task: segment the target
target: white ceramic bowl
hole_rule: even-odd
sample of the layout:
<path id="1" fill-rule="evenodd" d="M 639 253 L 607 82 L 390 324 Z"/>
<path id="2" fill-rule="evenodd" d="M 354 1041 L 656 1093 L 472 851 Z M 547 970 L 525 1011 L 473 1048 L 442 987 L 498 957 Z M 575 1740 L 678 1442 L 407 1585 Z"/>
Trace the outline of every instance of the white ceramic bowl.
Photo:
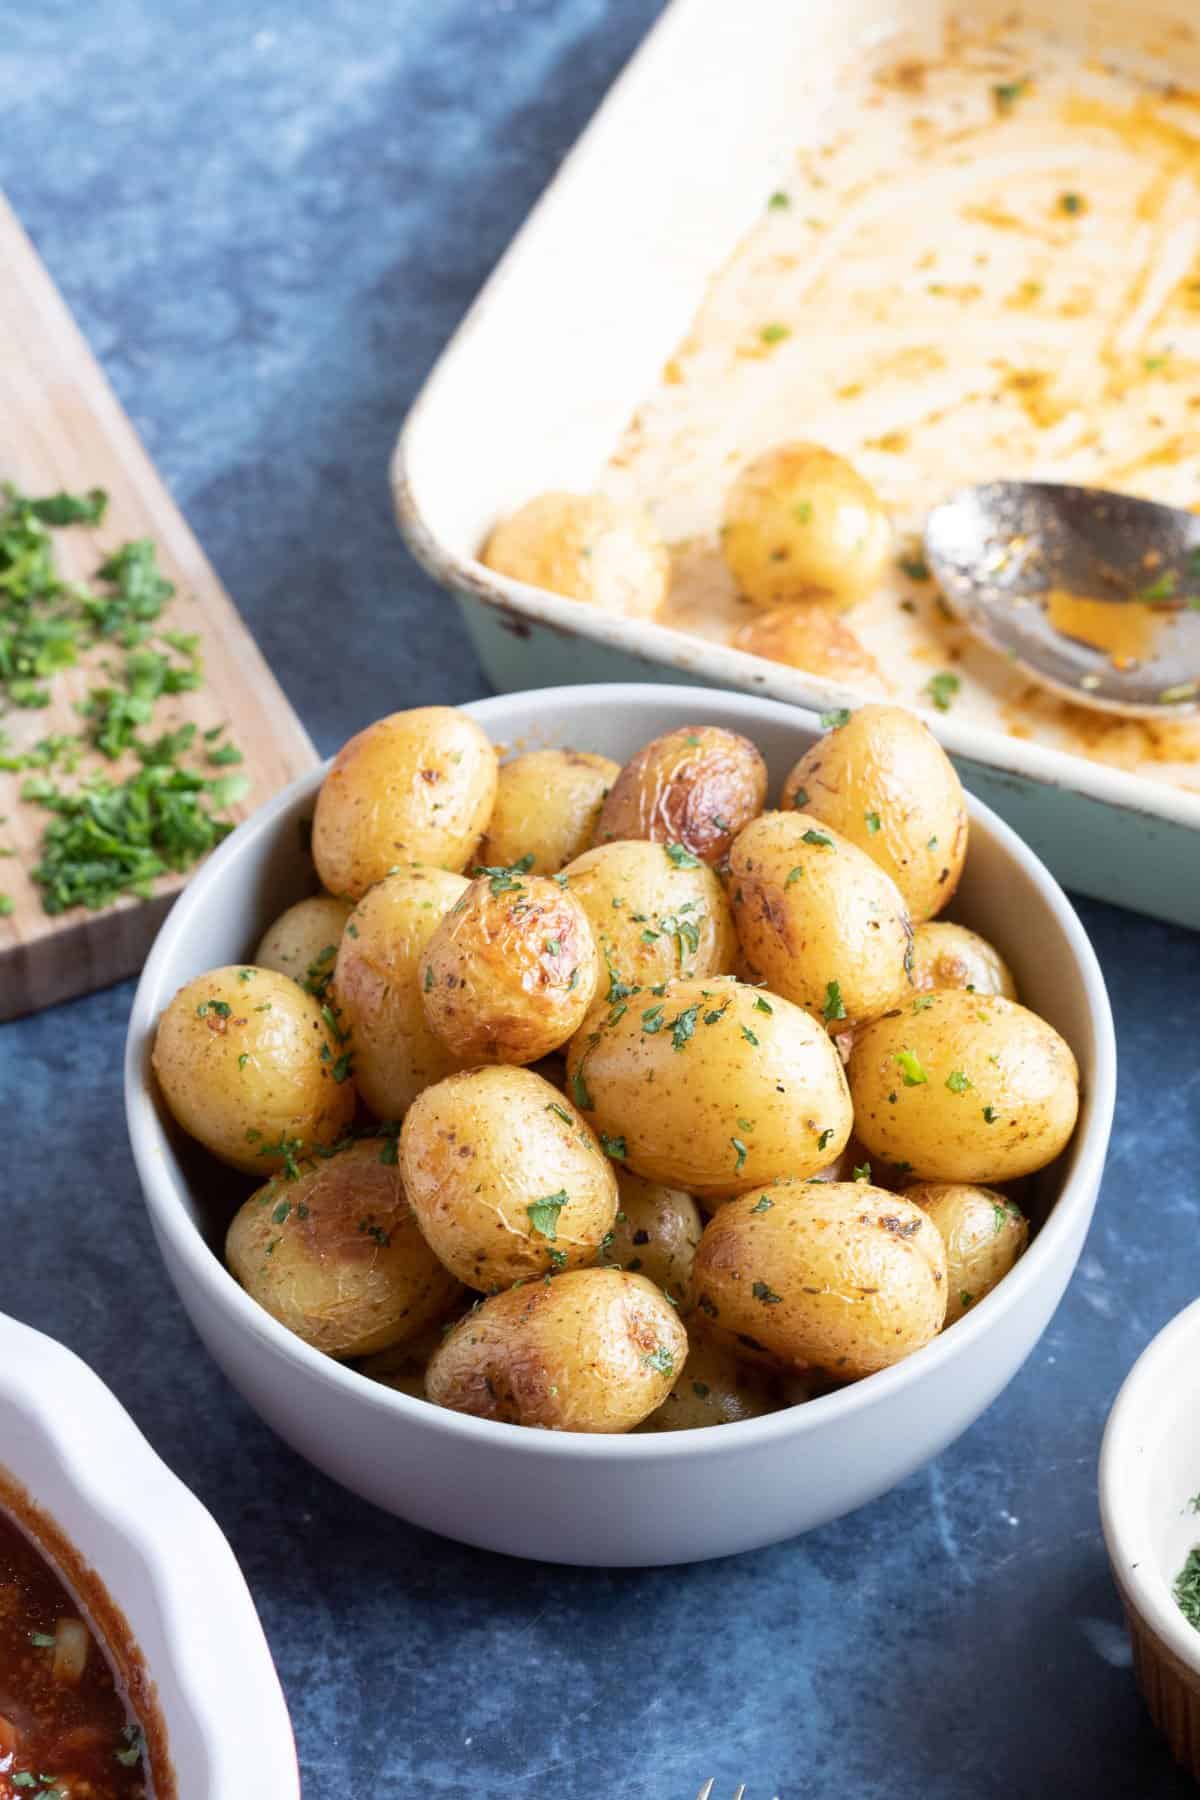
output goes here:
<path id="1" fill-rule="evenodd" d="M 1200 1544 L 1200 1516 L 1190 1502 L 1200 1494 L 1200 1299 L 1176 1316 L 1152 1341 L 1127 1376 L 1111 1412 L 1102 1447 L 1099 1480 L 1102 1521 L 1109 1556 L 1129 1624 L 1137 1678 L 1155 1723 L 1168 1739 L 1176 1756 L 1200 1781 L 1200 1633 L 1185 1618 L 1174 1599 L 1173 1586 L 1192 1549 Z"/>
<path id="2" fill-rule="evenodd" d="M 231 1549 L 210 1514 L 165 1466 L 103 1383 L 70 1350 L 0 1314 L 0 1474 L 30 1498 L 94 1574 L 125 1621 L 155 1689 L 178 1800 L 228 1800 L 236 1794 L 300 1800 L 299 1772 L 287 1709 L 257 1614 Z"/>
<path id="3" fill-rule="evenodd" d="M 992 813 L 972 801 L 972 843 L 956 914 L 995 941 L 1010 961 L 1024 997 L 1066 1036 L 1081 1063 L 1084 1099 L 1077 1135 L 1051 1178 L 1057 1194 L 1028 1252 L 1005 1282 L 954 1329 L 905 1362 L 842 1392 L 763 1418 L 701 1432 L 617 1437 L 542 1433 L 450 1413 L 387 1389 L 319 1355 L 279 1326 L 237 1286 L 204 1234 L 203 1198 L 221 1179 L 194 1146 L 184 1145 L 159 1106 L 150 1072 L 151 1039 L 160 1013 L 180 985 L 205 969 L 245 957 L 272 916 L 313 886 L 298 827 L 312 813 L 320 770 L 288 789 L 229 838 L 177 901 L 147 962 L 134 1004 L 127 1051 L 127 1111 L 132 1142 L 155 1233 L 184 1305 L 215 1358 L 252 1405 L 295 1449 L 352 1490 L 416 1523 L 473 1544 L 538 1559 L 611 1566 L 687 1562 L 775 1542 L 842 1514 L 887 1490 L 964 1430 L 1004 1387 L 1045 1329 L 1075 1265 L 1095 1202 L 1110 1130 L 1116 1076 L 1112 1022 L 1101 973 L 1075 913 L 1044 867 Z M 753 697 L 651 684 L 549 689 L 486 700 L 466 708 L 500 745 L 572 744 L 624 759 L 659 732 L 699 720 L 741 730 L 762 748 L 776 786 L 820 728 L 811 713 Z"/>

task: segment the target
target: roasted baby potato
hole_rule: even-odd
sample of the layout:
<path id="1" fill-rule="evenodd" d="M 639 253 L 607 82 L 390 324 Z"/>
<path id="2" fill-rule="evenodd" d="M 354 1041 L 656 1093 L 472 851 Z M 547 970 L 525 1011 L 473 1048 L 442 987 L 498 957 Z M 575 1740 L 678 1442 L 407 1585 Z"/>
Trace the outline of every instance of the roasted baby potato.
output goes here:
<path id="1" fill-rule="evenodd" d="M 426 1380 L 426 1396 L 435 1403 L 484 1418 L 549 1429 L 589 1432 L 626 1432 L 662 1403 L 687 1355 L 687 1335 L 673 1307 L 645 1276 L 607 1268 L 588 1268 L 511 1289 L 485 1301 L 452 1330 L 430 1360 Z"/>
<path id="2" fill-rule="evenodd" d="M 318 997 L 323 996 L 331 980 L 334 962 L 344 926 L 352 910 L 351 902 L 322 893 L 296 903 L 276 919 L 264 935 L 254 955 L 254 966 L 272 970 L 290 977 Z"/>
<path id="3" fill-rule="evenodd" d="M 364 1139 L 328 1158 L 304 1166 L 293 1180 L 277 1176 L 242 1205 L 229 1228 L 225 1250 L 229 1267 L 246 1291 L 274 1318 L 307 1343 L 335 1358 L 356 1357 L 412 1341 L 449 1314 L 461 1290 L 423 1239 L 406 1198 L 397 1164 L 395 1139 Z"/>
<path id="4" fill-rule="evenodd" d="M 311 847 L 320 879 L 328 891 L 356 900 L 397 865 L 422 863 L 460 872 L 471 859 L 489 819 L 496 793 L 498 764 L 495 751 L 481 728 L 464 712 L 436 705 L 391 714 L 351 738 L 336 757 L 318 795 Z"/>
<path id="5" fill-rule="evenodd" d="M 552 875 L 589 847 L 603 801 L 620 771 L 620 764 L 599 754 L 562 749 L 542 749 L 517 756 L 500 766 L 496 797 L 488 827 L 477 853 L 477 861 L 484 866 L 503 867 L 531 858 L 527 866 L 538 875 Z"/>
<path id="6" fill-rule="evenodd" d="M 919 1205 L 934 1222 L 944 1242 L 947 1259 L 948 1300 L 946 1325 L 954 1323 L 998 1285 L 1026 1249 L 1029 1237 L 1028 1222 L 1018 1206 L 1001 1193 L 989 1188 L 964 1184 L 923 1183 L 907 1187 L 903 1196 Z"/>
<path id="7" fill-rule="evenodd" d="M 483 564 L 514 580 L 595 605 L 605 611 L 633 618 L 653 619 L 666 596 L 670 574 L 670 554 L 648 516 L 638 508 L 621 504 L 603 495 L 550 492 L 539 495 L 493 529 L 480 554 Z"/>
<path id="8" fill-rule="evenodd" d="M 697 725 L 675 730 L 649 743 L 621 769 L 604 802 L 595 830 L 595 843 L 643 839 L 677 845 L 712 866 L 720 863 L 740 829 L 763 810 L 767 785 L 767 770 L 759 750 L 744 736 L 721 728 Z"/>
<path id="9" fill-rule="evenodd" d="M 804 812 L 773 812 L 762 815 L 740 834 L 731 851 L 729 885 L 735 925 L 744 956 L 772 990 L 795 1003 L 836 1031 L 877 1015 L 909 990 L 912 929 L 903 899 L 894 882 L 868 855 L 826 823 Z"/>
<path id="10" fill-rule="evenodd" d="M 925 724 L 903 708 L 871 703 L 860 707 L 810 747 L 786 778 L 781 803 L 785 810 L 798 809 L 835 828 L 872 858 L 897 883 L 915 923 L 929 918 L 947 904 L 956 889 L 967 853 L 968 819 L 961 785 L 953 766 Z"/>
<path id="11" fill-rule="evenodd" d="M 396 871 L 371 887 L 353 911 L 342 937 L 334 967 L 333 993 L 340 1008 L 339 1022 L 353 1043 L 355 1084 L 367 1107 L 380 1119 L 400 1119 L 421 1090 L 461 1065 L 426 1022 L 418 976 L 422 956 L 442 917 L 470 886 L 465 877 L 437 868 L 410 865 Z"/>
<path id="12" fill-rule="evenodd" d="M 932 920 L 919 925 L 915 928 L 912 961 L 913 987 L 919 991 L 946 988 L 966 989 L 979 994 L 998 994 L 1009 999 L 1017 999 L 1016 984 L 1009 968 L 999 953 L 986 939 L 963 926 L 948 921 Z"/>
<path id="13" fill-rule="evenodd" d="M 197 977 L 180 989 L 158 1020 L 152 1065 L 167 1105 L 181 1127 L 223 1161 L 252 1174 L 270 1175 L 306 1148 L 333 1143 L 349 1125 L 356 1107 L 350 1056 L 327 1023 L 319 1003 L 289 978 L 271 970 L 233 965 Z"/>
<path id="14" fill-rule="evenodd" d="M 742 595 L 763 608 L 818 598 L 838 608 L 850 607 L 875 587 L 891 551 L 892 533 L 888 516 L 877 494 L 847 461 L 817 444 L 795 442 L 776 447 L 745 466 L 727 493 L 721 534 L 721 550 Z"/>
<path id="15" fill-rule="evenodd" d="M 587 913 L 604 968 L 596 999 L 617 1002 L 632 988 L 646 989 L 682 975 L 706 976 L 731 970 L 738 948 L 729 906 L 720 881 L 713 871 L 676 846 L 631 841 L 599 846 L 577 858 L 562 872 L 569 890 Z"/>
<path id="16" fill-rule="evenodd" d="M 475 880 L 441 919 L 420 960 L 420 986 L 426 1020 L 437 1037 L 459 1062 L 531 1063 L 557 1049 L 579 1029 L 594 996 L 599 976 L 599 960 L 588 917 L 578 899 L 556 881 L 512 870 L 501 870 Z"/>
<path id="17" fill-rule="evenodd" d="M 727 1345 L 699 1329 L 693 1316 L 688 1322 L 689 1348 L 686 1362 L 666 1398 L 637 1429 L 646 1432 L 693 1429 L 731 1423 L 777 1411 L 785 1403 L 774 1373 L 738 1360 Z"/>
<path id="18" fill-rule="evenodd" d="M 405 1187 L 422 1232 L 441 1261 L 471 1288 L 494 1292 L 524 1278 L 591 1263 L 614 1224 L 618 1201 L 614 1166 L 574 1107 L 546 1082 L 527 1069 L 500 1066 L 460 1071 L 424 1091 L 409 1109 L 400 1135 L 400 1158 Z"/>
<path id="19" fill-rule="evenodd" d="M 887 1367 L 928 1343 L 941 1330 L 946 1310 L 946 1253 L 937 1229 L 921 1208 L 904 1198 L 863 1183 L 835 1184 L 784 1180 L 749 1192 L 723 1206 L 708 1223 L 692 1270 L 694 1299 L 709 1328 L 798 1370 L 812 1365 L 842 1379 L 853 1379 Z"/>
<path id="20" fill-rule="evenodd" d="M 842 1063 L 827 1033 L 796 1005 L 724 977 L 672 981 L 659 997 L 644 991 L 603 1015 L 596 1012 L 569 1047 L 569 1086 L 572 1097 L 597 1132 L 623 1143 L 625 1164 L 646 1178 L 705 1198 L 736 1194 L 783 1175 L 809 1175 L 838 1155 L 850 1134 L 852 1115 Z"/>
<path id="21" fill-rule="evenodd" d="M 951 989 L 919 994 L 857 1033 L 848 1071 L 857 1132 L 870 1151 L 922 1181 L 994 1183 L 1019 1178 L 1045 1166 L 1065 1147 L 1075 1126 L 1079 1102 L 1078 1066 L 1069 1047 L 1052 1026 L 1012 1000 Z"/>
<path id="22" fill-rule="evenodd" d="M 677 1301 L 686 1297 L 693 1258 L 703 1230 L 703 1218 L 693 1198 L 683 1191 L 646 1180 L 617 1164 L 618 1209 L 609 1242 L 603 1251 L 603 1260 L 636 1273 L 642 1273 Z M 610 1153 L 620 1156 L 620 1144 L 609 1141 Z"/>
<path id="23" fill-rule="evenodd" d="M 816 674 L 858 689 L 884 694 L 889 688 L 872 656 L 834 610 L 818 600 L 776 607 L 756 614 L 737 629 L 731 641 L 734 648 Z"/>

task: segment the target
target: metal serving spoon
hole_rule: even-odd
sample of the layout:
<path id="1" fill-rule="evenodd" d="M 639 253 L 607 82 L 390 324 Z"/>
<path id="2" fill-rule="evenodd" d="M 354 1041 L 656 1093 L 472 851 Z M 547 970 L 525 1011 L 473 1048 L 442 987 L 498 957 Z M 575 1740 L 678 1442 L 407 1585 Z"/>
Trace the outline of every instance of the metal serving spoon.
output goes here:
<path id="1" fill-rule="evenodd" d="M 966 626 L 1035 679 L 1077 703 L 1113 713 L 1159 718 L 1186 715 L 1200 706 L 1200 515 L 1115 492 L 1054 483 L 998 481 L 964 489 L 931 512 L 925 534 L 926 560 L 950 607 Z"/>

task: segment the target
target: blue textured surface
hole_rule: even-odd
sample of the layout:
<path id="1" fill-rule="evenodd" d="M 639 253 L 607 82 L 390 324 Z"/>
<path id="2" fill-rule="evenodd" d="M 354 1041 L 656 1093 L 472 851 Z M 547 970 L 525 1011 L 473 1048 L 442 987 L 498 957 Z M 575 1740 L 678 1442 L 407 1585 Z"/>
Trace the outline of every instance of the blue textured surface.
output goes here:
<path id="1" fill-rule="evenodd" d="M 1186 1794 L 1138 1707 L 1097 1524 L 1094 1470 L 1101 1428 L 1117 1384 L 1144 1343 L 1197 1289 L 1200 942 L 1193 936 L 1091 904 L 1082 910 L 1112 985 L 1123 1060 L 1114 1148 L 1096 1226 L 1068 1298 L 1031 1362 L 992 1411 L 935 1465 L 862 1513 L 795 1543 L 721 1564 L 648 1574 L 571 1571 L 509 1562 L 426 1537 L 345 1496 L 270 1438 L 206 1359 L 167 1290 L 136 1189 L 120 1106 L 120 1061 L 128 987 L 0 1029 L 0 1086 L 10 1133 L 3 1177 L 3 1306 L 82 1351 L 227 1529 L 257 1598 L 292 1707 L 308 1796 L 690 1799 L 710 1773 L 722 1800 L 744 1779 L 750 1800 L 887 1800 Z M 483 687 L 452 606 L 408 562 L 391 525 L 385 465 L 406 404 L 482 278 L 657 9 L 654 0 L 355 0 L 240 6 L 233 0 L 44 0 L 7 16 L 0 39 L 3 181 L 157 460 L 323 751 L 371 716 L 418 699 L 466 699 Z"/>

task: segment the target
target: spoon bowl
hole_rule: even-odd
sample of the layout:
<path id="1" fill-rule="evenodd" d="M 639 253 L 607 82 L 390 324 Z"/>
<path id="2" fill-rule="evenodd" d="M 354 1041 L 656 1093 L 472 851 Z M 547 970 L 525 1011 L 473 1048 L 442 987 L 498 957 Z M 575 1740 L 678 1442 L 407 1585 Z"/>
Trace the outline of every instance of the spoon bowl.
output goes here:
<path id="1" fill-rule="evenodd" d="M 930 513 L 925 535 L 926 560 L 953 613 L 975 634 L 1035 679 L 1077 704 L 1135 717 L 1185 716 L 1200 707 L 1200 515 L 1112 491 L 1046 482 L 997 481 L 963 489 Z"/>

